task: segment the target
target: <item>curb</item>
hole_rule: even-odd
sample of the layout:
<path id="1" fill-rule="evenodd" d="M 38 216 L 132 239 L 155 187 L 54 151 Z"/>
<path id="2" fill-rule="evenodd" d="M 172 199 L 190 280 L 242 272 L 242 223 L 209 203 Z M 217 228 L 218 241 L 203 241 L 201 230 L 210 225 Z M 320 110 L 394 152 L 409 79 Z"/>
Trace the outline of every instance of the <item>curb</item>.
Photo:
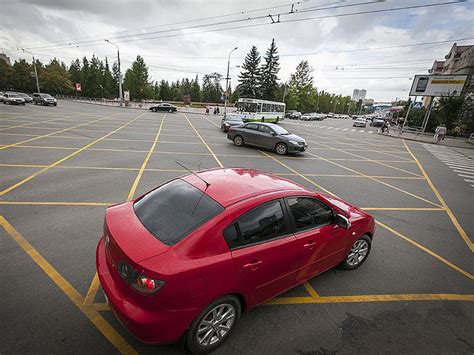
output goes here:
<path id="1" fill-rule="evenodd" d="M 474 149 L 474 146 L 465 146 L 450 144 L 439 144 L 435 142 L 429 141 L 425 141 L 419 140 L 412 138 L 408 138 L 401 136 L 385 135 L 388 137 L 399 139 L 403 139 L 405 140 L 412 141 L 420 143 L 432 144 L 433 145 L 451 147 L 467 149 Z"/>

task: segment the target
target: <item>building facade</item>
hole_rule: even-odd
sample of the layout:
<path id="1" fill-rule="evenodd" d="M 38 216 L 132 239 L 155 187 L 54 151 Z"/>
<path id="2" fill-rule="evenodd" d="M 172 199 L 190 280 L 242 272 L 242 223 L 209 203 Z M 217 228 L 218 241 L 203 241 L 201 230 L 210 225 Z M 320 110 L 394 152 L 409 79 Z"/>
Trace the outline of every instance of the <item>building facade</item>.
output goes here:
<path id="1" fill-rule="evenodd" d="M 354 89 L 353 92 L 352 99 L 356 101 L 360 100 L 364 100 L 366 97 L 367 91 L 364 89 Z"/>

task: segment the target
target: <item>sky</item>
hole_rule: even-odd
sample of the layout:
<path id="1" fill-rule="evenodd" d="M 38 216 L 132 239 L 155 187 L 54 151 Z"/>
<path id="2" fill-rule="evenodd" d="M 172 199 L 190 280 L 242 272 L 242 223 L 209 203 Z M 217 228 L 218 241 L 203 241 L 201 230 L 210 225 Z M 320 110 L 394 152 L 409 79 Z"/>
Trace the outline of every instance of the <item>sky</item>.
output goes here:
<path id="1" fill-rule="evenodd" d="M 281 0 L 136 0 L 132 1 L 112 0 L 85 0 L 81 1 L 59 0 L 26 0 L 2 1 L 0 16 L 0 50 L 14 60 L 22 57 L 31 62 L 31 54 L 23 52 L 23 48 L 45 63 L 55 57 L 69 65 L 72 59 L 95 55 L 112 63 L 116 58 L 116 48 L 103 40 L 107 39 L 119 46 L 123 74 L 139 53 L 149 67 L 151 80 L 192 78 L 214 72 L 226 75 L 228 55 L 233 48 L 238 47 L 230 56 L 230 75 L 232 87 L 236 85 L 241 66 L 252 45 L 256 46 L 263 57 L 273 38 L 276 42 L 280 57 L 279 81 L 286 82 L 301 60 L 308 60 L 313 70 L 314 84 L 318 89 L 344 95 L 352 95 L 353 89 L 367 89 L 367 98 L 372 98 L 379 102 L 407 98 L 414 74 L 426 74 L 435 59 L 442 60 L 453 44 L 474 44 L 474 1 L 438 0 L 303 0 L 296 2 Z M 419 6 L 420 7 L 393 11 L 384 11 L 388 9 Z"/>

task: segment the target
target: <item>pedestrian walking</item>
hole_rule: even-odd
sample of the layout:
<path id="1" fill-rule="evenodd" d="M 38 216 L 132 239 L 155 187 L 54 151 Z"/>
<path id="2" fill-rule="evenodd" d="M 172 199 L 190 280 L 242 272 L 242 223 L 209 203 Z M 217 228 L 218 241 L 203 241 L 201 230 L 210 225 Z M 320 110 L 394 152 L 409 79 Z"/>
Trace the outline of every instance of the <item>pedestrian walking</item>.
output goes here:
<path id="1" fill-rule="evenodd" d="M 382 124 L 381 131 L 382 134 L 386 132 L 388 135 L 389 131 L 389 124 L 387 120 L 384 120 L 384 123 Z"/>
<path id="2" fill-rule="evenodd" d="M 214 107 L 213 114 L 216 115 L 217 113 L 217 107 Z"/>
<path id="3" fill-rule="evenodd" d="M 443 125 L 436 127 L 434 138 L 438 143 L 442 140 L 444 140 L 445 136 L 447 132 L 447 130 L 445 126 Z"/>
<path id="4" fill-rule="evenodd" d="M 206 110 L 206 115 L 209 115 L 210 110 L 210 106 L 208 105 L 207 104 L 206 108 L 205 112 Z"/>
<path id="5" fill-rule="evenodd" d="M 217 114 L 220 114 L 220 110 L 218 105 L 217 104 L 216 111 L 217 109 Z"/>

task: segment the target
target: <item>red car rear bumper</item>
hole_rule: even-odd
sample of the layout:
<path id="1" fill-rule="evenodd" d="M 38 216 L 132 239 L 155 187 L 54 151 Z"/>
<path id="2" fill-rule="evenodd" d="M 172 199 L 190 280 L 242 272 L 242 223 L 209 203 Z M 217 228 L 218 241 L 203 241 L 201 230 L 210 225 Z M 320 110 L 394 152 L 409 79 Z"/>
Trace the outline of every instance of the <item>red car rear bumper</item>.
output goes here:
<path id="1" fill-rule="evenodd" d="M 110 270 L 107 262 L 105 246 L 103 237 L 100 239 L 96 252 L 96 264 L 98 276 L 103 290 L 108 299 L 109 304 L 114 313 L 121 323 L 136 337 L 140 340 L 147 343 L 162 344 L 175 342 L 179 340 L 195 317 L 199 314 L 199 310 L 194 309 L 190 310 L 170 310 L 162 309 L 158 306 L 154 309 L 142 307 L 133 296 L 126 294 L 116 282 L 110 272 L 115 272 L 115 270 Z M 135 291 L 130 289 L 130 293 Z"/>

